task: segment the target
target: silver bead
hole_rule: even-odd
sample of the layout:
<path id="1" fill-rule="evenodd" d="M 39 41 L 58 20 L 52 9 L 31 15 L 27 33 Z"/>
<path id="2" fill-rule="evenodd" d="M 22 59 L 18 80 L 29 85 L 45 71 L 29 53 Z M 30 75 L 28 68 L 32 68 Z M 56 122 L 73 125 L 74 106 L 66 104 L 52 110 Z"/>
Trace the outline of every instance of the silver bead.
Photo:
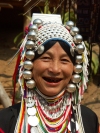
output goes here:
<path id="1" fill-rule="evenodd" d="M 79 43 L 76 47 L 76 49 L 75 50 L 79 53 L 77 54 L 82 54 L 83 53 L 85 48 L 84 45 L 80 44 Z"/>
<path id="2" fill-rule="evenodd" d="M 35 19 L 33 22 L 33 24 L 37 24 L 38 27 L 43 23 L 41 19 Z"/>
<path id="3" fill-rule="evenodd" d="M 26 48 L 29 49 L 30 49 L 34 48 L 35 44 L 33 41 L 29 40 L 26 42 Z"/>
<path id="4" fill-rule="evenodd" d="M 35 86 L 35 81 L 31 79 L 32 80 L 30 80 L 26 82 L 26 86 L 30 89 L 33 89 Z"/>
<path id="5" fill-rule="evenodd" d="M 81 79 L 81 76 L 77 74 L 73 74 L 75 75 L 72 75 L 72 79 L 71 79 L 73 83 L 79 83 Z"/>
<path id="6" fill-rule="evenodd" d="M 70 31 L 70 33 L 73 37 L 74 36 L 79 33 L 79 29 L 76 27 L 72 27 Z"/>
<path id="7" fill-rule="evenodd" d="M 77 44 L 81 43 L 83 39 L 81 35 L 80 34 L 76 34 L 74 37 L 74 42 Z"/>
<path id="8" fill-rule="evenodd" d="M 66 26 L 69 30 L 70 29 L 74 26 L 74 22 L 73 21 L 70 21 L 66 22 Z"/>
<path id="9" fill-rule="evenodd" d="M 26 54 L 26 58 L 30 60 L 34 59 L 35 54 L 34 51 L 27 51 Z"/>
<path id="10" fill-rule="evenodd" d="M 42 45 L 38 47 L 38 52 L 37 50 L 38 54 L 42 54 L 44 51 L 44 46 Z"/>
<path id="11" fill-rule="evenodd" d="M 23 77 L 26 79 L 31 79 L 32 77 L 32 72 L 27 70 L 26 69 L 23 73 Z"/>
<path id="12" fill-rule="evenodd" d="M 68 84 L 67 89 L 68 92 L 71 93 L 75 92 L 76 88 L 77 87 L 73 84 Z"/>
<path id="13" fill-rule="evenodd" d="M 76 63 L 78 63 L 79 64 L 83 62 L 83 58 L 82 55 L 77 55 L 76 58 Z"/>
<path id="14" fill-rule="evenodd" d="M 34 25 L 30 25 L 29 30 L 30 31 L 35 31 L 37 33 L 38 32 L 38 28 L 36 24 L 32 24 Z"/>
<path id="15" fill-rule="evenodd" d="M 28 70 L 31 70 L 33 67 L 33 63 L 30 61 L 25 61 L 24 64 L 24 68 Z"/>
<path id="16" fill-rule="evenodd" d="M 32 31 L 28 32 L 28 39 L 31 40 L 36 40 L 36 36 L 37 36 L 35 31 Z"/>
<path id="17" fill-rule="evenodd" d="M 78 65 L 80 64 L 74 66 L 74 72 L 78 74 L 82 72 L 82 65 Z"/>

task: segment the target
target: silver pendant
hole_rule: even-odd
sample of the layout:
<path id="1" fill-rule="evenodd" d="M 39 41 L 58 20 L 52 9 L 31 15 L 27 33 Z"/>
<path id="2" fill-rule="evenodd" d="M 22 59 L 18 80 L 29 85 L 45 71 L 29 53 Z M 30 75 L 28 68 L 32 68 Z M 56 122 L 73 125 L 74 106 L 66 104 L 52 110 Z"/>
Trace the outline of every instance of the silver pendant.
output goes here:
<path id="1" fill-rule="evenodd" d="M 39 119 L 35 116 L 30 116 L 29 115 L 28 120 L 29 125 L 33 126 L 37 126 L 39 123 Z"/>
<path id="2" fill-rule="evenodd" d="M 31 133 L 39 133 L 37 127 L 32 127 L 31 129 Z"/>
<path id="3" fill-rule="evenodd" d="M 36 113 L 37 112 L 35 107 L 31 107 L 33 108 L 28 108 L 27 111 L 28 115 L 35 115 Z"/>

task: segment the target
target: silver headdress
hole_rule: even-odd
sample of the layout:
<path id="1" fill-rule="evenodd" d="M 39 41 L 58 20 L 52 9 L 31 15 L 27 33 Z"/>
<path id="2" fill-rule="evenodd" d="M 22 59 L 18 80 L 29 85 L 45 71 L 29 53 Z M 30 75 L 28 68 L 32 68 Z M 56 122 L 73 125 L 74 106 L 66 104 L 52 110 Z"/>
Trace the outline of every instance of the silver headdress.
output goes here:
<path id="1" fill-rule="evenodd" d="M 45 45 L 48 41 L 53 40 L 61 40 L 65 42 L 69 47 L 71 56 L 74 57 L 75 61 L 74 66 L 74 71 L 72 76 L 71 81 L 67 86 L 66 88 L 69 93 L 77 92 L 78 94 L 78 101 L 75 102 L 81 101 L 81 98 L 83 95 L 84 90 L 87 88 L 88 76 L 88 61 L 86 48 L 84 42 L 81 40 L 83 39 L 81 35 L 79 34 L 79 30 L 76 26 L 75 28 L 73 21 L 69 21 L 64 25 L 60 23 L 54 22 L 44 22 L 40 19 L 36 19 L 30 24 L 28 33 L 25 38 L 21 46 L 20 47 L 21 56 L 19 68 L 19 82 L 21 87 L 22 93 L 25 97 L 24 91 L 25 93 L 25 90 L 33 89 L 35 86 L 35 82 L 32 76 L 33 60 L 37 57 L 35 56 L 40 56 L 46 49 L 45 50 Z"/>

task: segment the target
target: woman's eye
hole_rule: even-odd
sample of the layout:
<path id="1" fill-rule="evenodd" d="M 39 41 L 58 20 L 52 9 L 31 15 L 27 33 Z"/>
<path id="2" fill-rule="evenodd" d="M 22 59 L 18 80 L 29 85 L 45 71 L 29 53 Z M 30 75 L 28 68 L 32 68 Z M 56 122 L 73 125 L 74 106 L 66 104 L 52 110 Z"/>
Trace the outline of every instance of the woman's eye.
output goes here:
<path id="1" fill-rule="evenodd" d="M 62 62 L 65 63 L 69 62 L 69 60 L 67 59 L 61 59 Z"/>
<path id="2" fill-rule="evenodd" d="M 41 57 L 41 59 L 46 61 L 51 59 L 49 58 L 51 57 L 43 56 L 45 57 Z"/>

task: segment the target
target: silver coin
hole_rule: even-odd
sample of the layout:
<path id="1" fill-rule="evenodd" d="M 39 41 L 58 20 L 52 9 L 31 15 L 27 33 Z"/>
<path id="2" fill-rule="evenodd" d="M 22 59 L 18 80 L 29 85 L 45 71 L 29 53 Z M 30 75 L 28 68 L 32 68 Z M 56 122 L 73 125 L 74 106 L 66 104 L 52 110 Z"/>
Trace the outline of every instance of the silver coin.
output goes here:
<path id="1" fill-rule="evenodd" d="M 39 122 L 39 118 L 38 120 L 37 116 L 30 116 L 29 115 L 28 120 L 29 125 L 33 126 L 37 126 Z"/>
<path id="2" fill-rule="evenodd" d="M 28 115 L 35 115 L 36 113 L 36 108 L 34 107 L 30 108 L 28 108 L 27 111 Z"/>
<path id="3" fill-rule="evenodd" d="M 39 133 L 37 127 L 32 127 L 31 129 L 31 133 Z"/>

